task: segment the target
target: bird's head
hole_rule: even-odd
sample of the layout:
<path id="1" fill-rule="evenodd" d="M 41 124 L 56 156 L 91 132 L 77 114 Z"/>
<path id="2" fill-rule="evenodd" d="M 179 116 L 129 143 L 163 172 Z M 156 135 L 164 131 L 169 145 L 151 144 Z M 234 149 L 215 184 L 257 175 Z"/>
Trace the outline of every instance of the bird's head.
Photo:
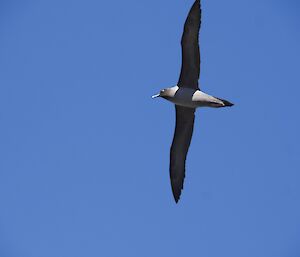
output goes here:
<path id="1" fill-rule="evenodd" d="M 152 98 L 161 97 L 165 98 L 170 97 L 174 97 L 175 94 L 178 88 L 176 85 L 175 87 L 167 88 L 160 90 L 159 94 L 153 95 Z"/>

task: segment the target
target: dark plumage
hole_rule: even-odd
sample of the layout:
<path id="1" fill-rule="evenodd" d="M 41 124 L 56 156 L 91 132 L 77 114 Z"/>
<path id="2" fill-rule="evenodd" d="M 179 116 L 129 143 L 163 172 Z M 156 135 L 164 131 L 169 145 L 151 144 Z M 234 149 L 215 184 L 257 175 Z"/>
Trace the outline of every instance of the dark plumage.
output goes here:
<path id="1" fill-rule="evenodd" d="M 191 142 L 193 131 L 195 115 L 195 108 L 202 107 L 207 107 L 218 108 L 232 106 L 233 104 L 226 100 L 209 95 L 199 89 L 198 82 L 200 74 L 200 61 L 199 38 L 199 33 L 201 22 L 201 13 L 200 0 L 196 0 L 192 6 L 184 25 L 184 29 L 181 41 L 182 51 L 182 65 L 179 80 L 176 86 L 163 89 L 157 94 L 151 97 L 154 98 L 160 97 L 175 104 L 176 116 L 176 123 L 175 130 L 170 152 L 170 176 L 173 195 L 176 202 L 176 204 L 179 200 L 183 187 L 185 175 L 185 164 L 188 151 Z"/>
<path id="2" fill-rule="evenodd" d="M 184 87 L 191 88 L 197 90 L 198 88 L 198 83 L 200 72 L 200 61 L 199 38 L 199 32 L 201 24 L 201 12 L 200 1 L 196 0 L 191 9 L 186 20 L 184 25 L 184 29 L 181 41 L 182 51 L 182 63 L 180 75 L 179 80 L 177 84 L 180 87 Z"/>
<path id="3" fill-rule="evenodd" d="M 183 188 L 183 184 L 185 176 L 185 163 L 187 154 L 190 144 L 192 136 L 194 124 L 195 113 L 195 109 L 191 108 L 183 107 L 175 105 L 176 113 L 176 123 L 174 135 L 170 153 L 170 176 L 173 195 L 176 202 L 177 203 L 180 197 L 181 191 Z"/>
<path id="4" fill-rule="evenodd" d="M 173 195 L 176 202 L 177 203 L 180 197 L 181 191 L 182 190 L 185 176 L 185 163 L 193 132 L 195 114 L 195 109 L 181 106 L 175 105 L 176 115 L 176 125 L 172 144 L 170 154 L 170 176 Z M 197 90 L 198 88 L 198 83 L 200 72 L 200 62 L 199 37 L 199 33 L 201 22 L 201 16 L 200 1 L 196 0 L 191 9 L 185 22 L 183 35 L 181 40 L 182 52 L 182 62 L 181 71 L 178 83 L 178 87 L 185 87 Z"/>

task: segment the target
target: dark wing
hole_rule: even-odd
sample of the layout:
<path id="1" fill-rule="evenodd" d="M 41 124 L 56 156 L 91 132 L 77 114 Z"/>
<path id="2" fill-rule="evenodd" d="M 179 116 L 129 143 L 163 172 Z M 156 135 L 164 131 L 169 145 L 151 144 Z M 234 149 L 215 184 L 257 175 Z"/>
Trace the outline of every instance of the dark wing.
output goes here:
<path id="1" fill-rule="evenodd" d="M 194 89 L 198 90 L 198 81 L 200 73 L 200 62 L 199 39 L 199 33 L 201 22 L 201 11 L 200 0 L 196 0 L 191 9 L 185 22 L 183 35 L 181 40 L 182 52 L 182 64 L 180 76 L 178 83 L 178 87 L 185 87 Z"/>
<path id="2" fill-rule="evenodd" d="M 194 115 L 195 109 L 191 108 L 183 107 L 175 105 L 176 111 L 176 124 L 175 131 L 170 153 L 170 176 L 173 195 L 176 202 L 177 203 L 180 197 L 181 191 L 183 189 L 183 185 L 185 174 L 185 162 L 187 154 L 190 144 L 192 136 L 194 123 Z"/>

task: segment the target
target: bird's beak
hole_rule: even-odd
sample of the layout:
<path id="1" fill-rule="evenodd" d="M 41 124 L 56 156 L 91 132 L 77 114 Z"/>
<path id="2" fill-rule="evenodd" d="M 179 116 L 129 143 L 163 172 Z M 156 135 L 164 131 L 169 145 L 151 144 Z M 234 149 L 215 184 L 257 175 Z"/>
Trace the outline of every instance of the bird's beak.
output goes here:
<path id="1" fill-rule="evenodd" d="M 161 96 L 159 95 L 161 94 L 155 94 L 157 95 L 153 95 L 152 98 L 153 99 Z"/>

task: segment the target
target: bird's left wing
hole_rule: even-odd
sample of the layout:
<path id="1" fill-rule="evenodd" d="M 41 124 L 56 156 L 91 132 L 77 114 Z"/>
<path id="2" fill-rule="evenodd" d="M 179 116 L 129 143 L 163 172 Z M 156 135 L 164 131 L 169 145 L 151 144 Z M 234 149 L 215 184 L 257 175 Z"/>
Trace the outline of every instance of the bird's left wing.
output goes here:
<path id="1" fill-rule="evenodd" d="M 183 107 L 175 105 L 176 111 L 176 124 L 175 131 L 170 153 L 170 176 L 173 195 L 176 202 L 177 203 L 180 197 L 181 191 L 183 189 L 183 185 L 185 176 L 185 163 L 187 154 L 190 144 L 193 132 L 194 121 L 195 115 L 194 116 L 195 109 L 191 108 Z"/>
<path id="2" fill-rule="evenodd" d="M 201 11 L 200 0 L 196 0 L 192 6 L 184 25 L 184 29 L 181 41 L 182 51 L 182 63 L 180 75 L 178 83 L 178 87 L 185 87 L 194 89 L 198 90 L 198 81 L 200 73 L 200 61 L 199 38 L 199 32 L 201 24 Z"/>

